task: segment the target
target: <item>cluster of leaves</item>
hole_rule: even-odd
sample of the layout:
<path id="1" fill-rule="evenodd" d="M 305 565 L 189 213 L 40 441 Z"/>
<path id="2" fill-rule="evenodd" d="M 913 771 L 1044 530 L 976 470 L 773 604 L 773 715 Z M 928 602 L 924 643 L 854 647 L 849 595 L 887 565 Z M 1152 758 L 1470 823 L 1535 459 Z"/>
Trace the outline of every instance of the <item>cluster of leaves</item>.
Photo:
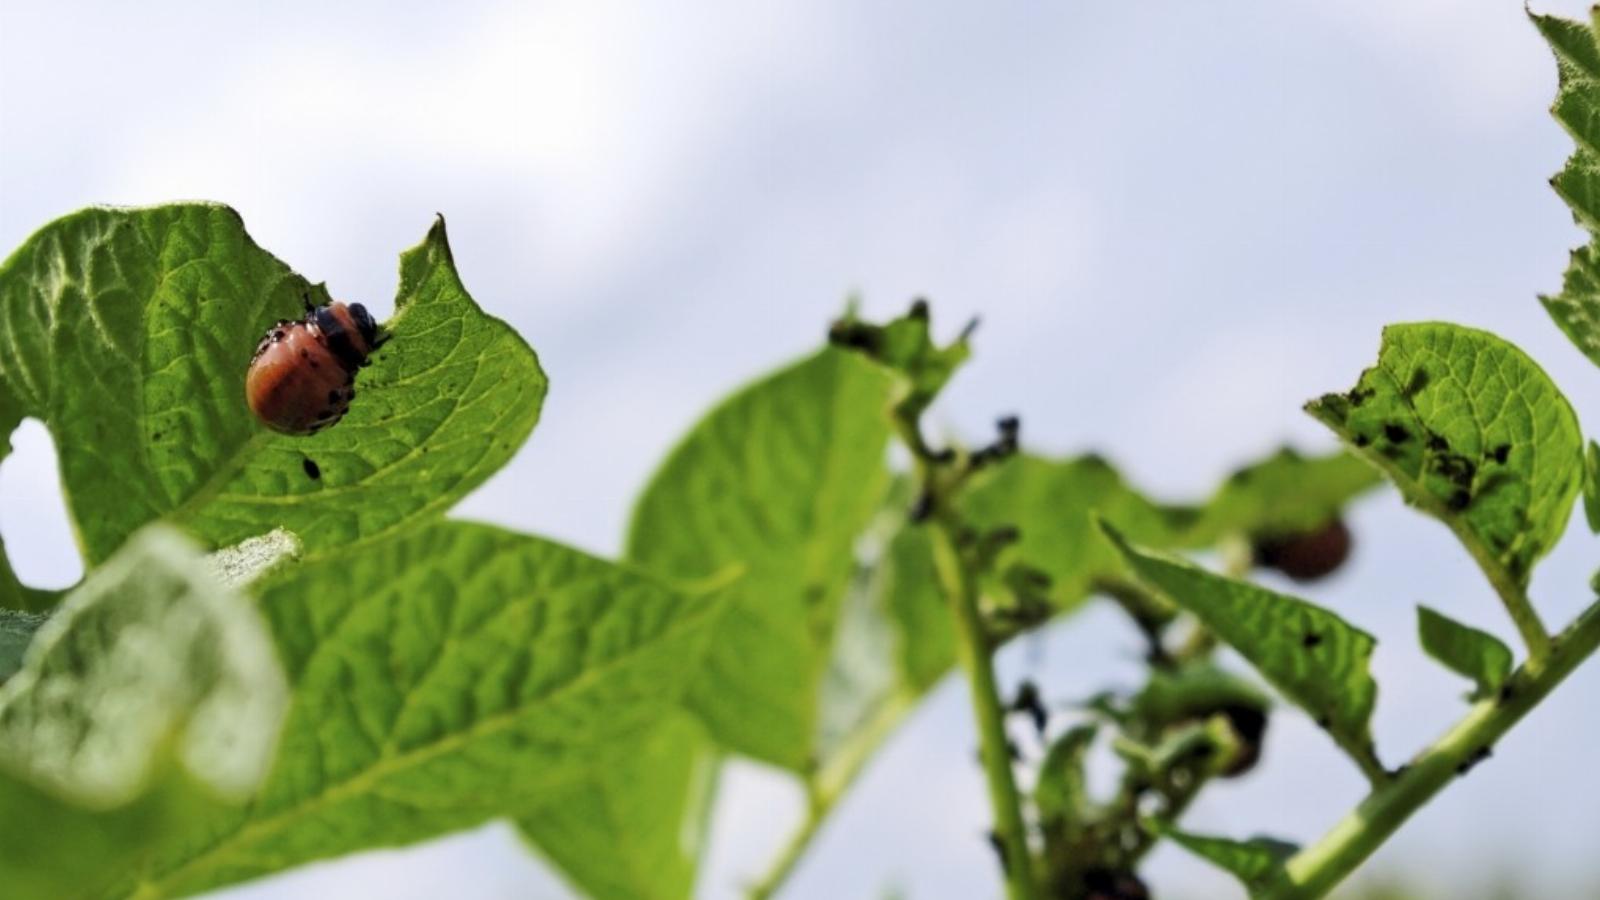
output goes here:
<path id="1" fill-rule="evenodd" d="M 469 297 L 457 275 L 441 220 L 402 260 L 391 342 L 362 376 L 362 397 L 341 426 L 305 439 L 272 434 L 251 420 L 243 402 L 244 363 L 265 325 L 326 294 L 251 242 L 231 209 L 191 204 L 134 210 L 88 209 L 45 226 L 0 266 L 0 439 L 30 416 L 51 430 L 88 577 L 67 593 L 24 587 L 0 553 L 0 881 L 14 898 L 183 896 L 365 848 L 405 844 L 507 818 L 582 890 L 596 897 L 683 899 L 693 890 L 718 765 L 735 754 L 791 771 L 811 799 L 807 822 L 753 896 L 774 893 L 817 827 L 885 738 L 931 688 L 961 664 L 980 716 L 1032 719 L 1044 752 L 1023 790 L 986 731 L 985 763 L 997 804 L 1002 873 L 1015 896 L 1139 897 L 1138 861 L 1164 836 L 1227 868 L 1261 897 L 1307 897 L 1325 892 L 1600 645 L 1600 611 L 1551 636 L 1525 594 L 1534 567 L 1561 536 L 1582 484 L 1591 525 L 1600 531 L 1600 445 L 1585 446 L 1572 408 L 1534 362 L 1495 335 L 1441 323 L 1392 326 L 1358 385 L 1307 407 L 1354 452 L 1310 459 L 1286 450 L 1241 470 L 1198 505 L 1153 501 L 1095 455 L 1053 460 L 1023 452 L 1015 418 L 986 447 L 931 447 L 921 418 L 969 354 L 968 333 L 943 348 L 932 340 L 926 304 L 883 326 L 846 317 L 826 347 L 736 392 L 692 427 L 639 497 L 622 560 L 603 560 L 548 541 L 445 517 L 455 502 L 506 463 L 534 429 L 548 384 L 534 351 Z M 1220 552 L 1236 577 L 1255 564 L 1308 580 L 1336 566 L 1350 544 L 1340 510 L 1381 476 L 1456 535 L 1503 600 L 1525 646 L 1525 662 L 1491 634 L 1419 606 L 1419 638 L 1429 654 L 1473 683 L 1472 707 L 1457 728 L 1400 768 L 1382 762 L 1369 727 L 1378 689 L 1367 668 L 1376 639 L 1315 603 L 1205 569 L 1177 553 Z M 1206 784 L 1252 768 L 1270 715 L 1269 692 L 1217 663 L 1218 643 L 1233 647 L 1284 700 L 1311 715 L 1374 785 L 1353 821 L 1306 850 L 1267 837 L 1237 841 L 1182 832 L 1180 814 Z M 1134 690 L 1082 699 L 1066 717 L 1031 684 L 1001 702 L 992 685 L 991 655 L 1013 635 L 1057 620 L 1098 594 L 1124 608 L 1148 640 L 1149 680 Z M 1561 66 L 1556 112 L 1580 147 L 1555 184 L 1585 226 L 1600 236 L 1600 46 L 1593 27 L 1536 16 Z M 1600 237 L 1574 254 L 1563 292 L 1544 301 L 1561 328 L 1600 365 Z M 1114 796 L 1090 795 L 1086 751 L 1105 740 L 1122 766 Z M 911 452 L 909 473 L 890 467 L 893 440 Z"/>

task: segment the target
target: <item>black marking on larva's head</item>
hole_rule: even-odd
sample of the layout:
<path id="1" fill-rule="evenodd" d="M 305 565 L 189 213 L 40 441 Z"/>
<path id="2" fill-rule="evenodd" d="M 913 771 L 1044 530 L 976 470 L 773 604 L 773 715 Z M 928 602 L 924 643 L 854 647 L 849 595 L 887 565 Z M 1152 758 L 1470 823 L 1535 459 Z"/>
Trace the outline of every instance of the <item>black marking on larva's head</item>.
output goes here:
<path id="1" fill-rule="evenodd" d="M 1323 641 L 1323 635 L 1314 631 L 1307 631 L 1302 638 L 1302 646 L 1307 649 L 1311 649 L 1320 645 Z"/>
<path id="2" fill-rule="evenodd" d="M 1397 444 L 1401 444 L 1409 441 L 1412 435 L 1408 429 L 1402 424 L 1394 422 L 1384 424 L 1384 436 L 1392 443 Z"/>
<path id="3" fill-rule="evenodd" d="M 303 457 L 303 469 L 308 478 L 318 481 L 321 477 L 321 470 L 317 463 L 309 457 Z"/>
<path id="4" fill-rule="evenodd" d="M 370 348 L 375 348 L 381 344 L 378 326 L 366 308 L 361 303 L 353 303 L 348 306 L 352 319 L 356 325 L 358 331 L 366 344 Z"/>
<path id="5" fill-rule="evenodd" d="M 1490 456 L 1495 462 L 1503 465 L 1507 463 L 1511 449 L 1510 443 L 1501 443 L 1490 451 Z"/>
<path id="6" fill-rule="evenodd" d="M 355 347 L 349 332 L 328 306 L 316 308 L 311 314 L 326 346 L 340 362 L 347 371 L 354 371 L 367 356 Z"/>

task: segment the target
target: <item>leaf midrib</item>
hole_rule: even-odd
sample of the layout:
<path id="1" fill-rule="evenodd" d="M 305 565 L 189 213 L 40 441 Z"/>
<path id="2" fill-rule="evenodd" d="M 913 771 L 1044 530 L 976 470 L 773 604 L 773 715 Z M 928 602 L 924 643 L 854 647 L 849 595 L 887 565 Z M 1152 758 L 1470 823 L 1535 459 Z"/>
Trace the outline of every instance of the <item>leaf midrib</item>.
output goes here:
<path id="1" fill-rule="evenodd" d="M 127 897 L 131 900 L 165 897 L 167 888 L 198 871 L 206 864 L 234 857 L 240 850 L 301 818 L 382 783 L 388 777 L 428 762 L 471 743 L 514 727 L 520 719 L 592 684 L 597 679 L 628 664 L 645 651 L 692 628 L 727 605 L 720 597 L 700 602 L 700 608 L 680 618 L 648 644 L 639 645 L 632 651 L 586 671 L 576 678 L 534 699 L 533 703 L 481 719 L 468 728 L 401 754 L 379 757 L 374 765 L 268 818 L 246 823 L 229 833 L 216 844 L 152 878 L 146 876 Z"/>

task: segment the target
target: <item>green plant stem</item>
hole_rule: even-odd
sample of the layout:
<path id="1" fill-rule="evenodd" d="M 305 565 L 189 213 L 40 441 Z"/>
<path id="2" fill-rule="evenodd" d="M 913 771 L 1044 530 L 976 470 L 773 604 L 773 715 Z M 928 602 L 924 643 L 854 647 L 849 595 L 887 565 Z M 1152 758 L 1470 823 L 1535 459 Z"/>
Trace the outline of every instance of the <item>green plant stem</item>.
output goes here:
<path id="1" fill-rule="evenodd" d="M 1484 758 L 1497 740 L 1526 715 L 1600 645 L 1600 603 L 1594 604 L 1552 641 L 1542 664 L 1532 659 L 1514 674 L 1499 695 L 1477 703 L 1458 723 L 1387 782 L 1373 790 L 1364 801 L 1317 842 L 1298 852 L 1288 861 L 1281 877 L 1256 895 L 1263 900 L 1307 900 L 1323 896 L 1362 863 L 1413 814 L 1444 787 Z"/>
<path id="2" fill-rule="evenodd" d="M 1007 894 L 1010 900 L 1035 900 L 1037 890 L 1019 795 L 1013 776 L 1008 739 L 1004 727 L 1005 715 L 993 671 L 993 649 L 978 611 L 978 593 L 971 570 L 964 565 L 954 540 L 951 524 L 941 510 L 929 523 L 937 574 L 955 620 L 958 637 L 958 653 L 967 678 L 980 738 L 980 751 L 995 819 L 995 832 L 1003 849 Z"/>
<path id="3" fill-rule="evenodd" d="M 834 807 L 847 792 L 878 749 L 918 700 L 914 694 L 899 691 L 879 708 L 861 736 L 827 766 L 808 774 L 804 782 L 807 804 L 804 818 L 775 857 L 763 876 L 747 888 L 747 900 L 769 900 L 782 888 Z"/>

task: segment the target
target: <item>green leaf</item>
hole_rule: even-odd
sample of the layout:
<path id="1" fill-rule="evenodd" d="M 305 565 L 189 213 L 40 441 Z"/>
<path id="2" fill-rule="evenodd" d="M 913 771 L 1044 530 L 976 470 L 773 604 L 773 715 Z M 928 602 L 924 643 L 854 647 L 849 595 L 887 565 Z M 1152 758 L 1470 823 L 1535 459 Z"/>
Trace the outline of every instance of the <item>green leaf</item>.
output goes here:
<path id="1" fill-rule="evenodd" d="M 1282 871 L 1285 862 L 1299 850 L 1298 845 L 1268 837 L 1256 837 L 1243 841 L 1191 834 L 1171 828 L 1162 830 L 1164 835 L 1186 849 L 1235 875 L 1252 893 L 1269 882 Z"/>
<path id="2" fill-rule="evenodd" d="M 300 316 L 303 296 L 325 301 L 327 295 L 250 241 L 236 212 L 217 205 L 185 204 L 142 209 L 88 209 L 47 224 L 0 266 L 0 427 L 7 435 L 23 416 L 46 423 L 58 447 L 68 504 L 89 568 L 101 562 L 139 526 L 160 518 L 179 525 L 210 546 L 226 546 L 282 526 L 300 537 L 310 556 L 348 552 L 352 543 L 381 536 L 444 510 L 510 459 L 537 421 L 547 383 L 534 354 L 510 327 L 482 312 L 460 285 L 440 219 L 421 245 L 403 254 L 391 341 L 358 378 L 359 397 L 341 425 L 309 438 L 276 435 L 255 422 L 244 401 L 244 376 L 257 340 L 275 320 Z M 37 609 L 49 596 L 19 591 L 8 565 L 0 563 L 0 602 Z"/>
<path id="3" fill-rule="evenodd" d="M 1490 575 L 1525 588 L 1535 562 L 1551 549 L 1566 528 L 1583 470 L 1581 433 L 1570 405 L 1539 366 L 1513 345 L 1487 332 L 1441 323 L 1392 325 L 1385 329 L 1377 364 L 1363 373 L 1357 386 L 1346 394 L 1330 394 L 1308 404 L 1308 410 L 1384 471 L 1412 504 L 1447 523 Z"/>
<path id="4" fill-rule="evenodd" d="M 880 506 L 889 480 L 886 467 L 888 379 L 872 366 L 841 350 L 823 351 L 743 389 L 708 414 L 672 452 L 638 501 L 627 543 L 627 557 L 653 571 L 681 580 L 701 579 L 736 568 L 744 573 L 720 621 L 712 652 L 690 695 L 690 704 L 724 747 L 800 772 L 812 765 L 817 748 L 822 683 L 829 664 L 842 602 L 856 566 L 854 544 Z"/>
<path id="5" fill-rule="evenodd" d="M 717 773 L 718 755 L 699 723 L 687 716 L 675 716 L 643 740 L 606 752 L 588 779 L 567 790 L 557 791 L 533 812 L 518 819 L 520 829 L 585 895 L 602 900 L 682 900 L 692 893 Z"/>
<path id="6" fill-rule="evenodd" d="M 1555 54 L 1559 81 L 1558 93 L 1551 111 L 1577 145 L 1563 169 L 1550 183 L 1571 209 L 1577 222 L 1593 234 L 1600 230 L 1600 51 L 1593 28 L 1574 21 L 1529 13 Z M 1540 298 L 1550 315 L 1572 342 L 1594 362 L 1600 366 L 1600 241 L 1572 250 L 1561 293 Z"/>
<path id="7" fill-rule="evenodd" d="M 186 819 L 248 798 L 266 773 L 284 710 L 285 686 L 263 623 L 248 601 L 212 580 L 197 551 L 170 531 L 148 528 L 108 562 L 93 572 L 39 631 L 20 672 L 0 689 L 0 874 L 7 898 L 88 896 L 160 847 Z"/>
<path id="8" fill-rule="evenodd" d="M 1477 689 L 1472 699 L 1481 699 L 1493 695 L 1510 675 L 1513 665 L 1512 652 L 1505 644 L 1491 634 L 1460 623 L 1425 606 L 1418 605 L 1418 632 L 1423 649 L 1433 658 L 1455 672 L 1474 681 Z"/>
<path id="9" fill-rule="evenodd" d="M 1585 456 L 1584 477 L 1582 488 L 1584 510 L 1587 523 L 1593 533 L 1600 534 L 1600 444 L 1590 440 Z"/>
<path id="10" fill-rule="evenodd" d="M 929 309 L 924 301 L 916 301 L 908 313 L 881 326 L 855 319 L 853 310 L 832 326 L 829 339 L 834 345 L 858 350 L 897 376 L 894 402 L 912 416 L 928 407 L 954 374 L 970 355 L 967 331 L 946 347 L 939 347 L 933 342 Z"/>
<path id="11" fill-rule="evenodd" d="M 180 851 L 165 855 L 140 878 L 148 894 L 190 894 L 350 851 L 415 842 L 540 805 L 592 779 L 604 750 L 635 745 L 675 712 L 690 673 L 699 670 L 723 603 L 721 596 L 686 596 L 641 573 L 544 541 L 467 523 L 439 522 L 363 548 L 359 554 L 307 561 L 270 577 L 261 586 L 261 600 L 292 683 L 292 701 L 276 764 L 258 799 L 242 813 L 210 822 Z"/>
<path id="12" fill-rule="evenodd" d="M 1136 574 L 1148 587 L 1190 612 L 1253 665 L 1277 689 L 1311 715 L 1353 756 L 1370 762 L 1372 754 L 1369 722 L 1378 689 L 1367 668 L 1376 639 L 1333 613 L 1305 601 L 1211 573 L 1185 561 L 1137 549 L 1112 526 L 1103 523 L 1102 528 Z"/>

